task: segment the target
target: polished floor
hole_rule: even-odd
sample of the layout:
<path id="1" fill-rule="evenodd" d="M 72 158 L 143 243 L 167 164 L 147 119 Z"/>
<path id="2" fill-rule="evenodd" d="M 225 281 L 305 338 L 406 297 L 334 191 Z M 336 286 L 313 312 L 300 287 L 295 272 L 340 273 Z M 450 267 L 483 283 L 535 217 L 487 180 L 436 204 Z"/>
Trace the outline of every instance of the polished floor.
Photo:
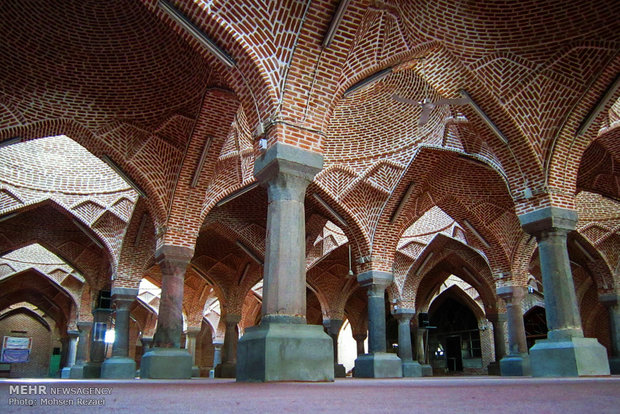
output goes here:
<path id="1" fill-rule="evenodd" d="M 620 413 L 620 377 L 549 379 L 482 377 L 459 377 L 455 378 L 390 379 L 342 379 L 332 383 L 236 383 L 232 380 L 199 379 L 166 381 L 160 380 L 0 380 L 0 413 L 58 413 L 83 412 L 168 413 L 343 413 L 566 413 Z"/>

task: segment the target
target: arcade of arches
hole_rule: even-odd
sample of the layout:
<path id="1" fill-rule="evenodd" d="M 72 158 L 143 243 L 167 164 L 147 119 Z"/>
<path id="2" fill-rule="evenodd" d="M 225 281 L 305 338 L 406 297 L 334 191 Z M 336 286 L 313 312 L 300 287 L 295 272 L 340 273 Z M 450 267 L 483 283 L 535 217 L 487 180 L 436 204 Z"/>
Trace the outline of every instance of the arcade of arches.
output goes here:
<path id="1" fill-rule="evenodd" d="M 615 2 L 524 0 L 507 7 L 504 1 L 341 0 L 201 1 L 182 0 L 34 1 L 5 3 L 0 11 L 2 42 L 0 83 L 0 337 L 32 337 L 29 362 L 0 363 L 0 375 L 13 377 L 142 378 L 236 377 L 238 381 L 330 381 L 339 376 L 384 377 L 472 374 L 555 376 L 586 376 L 620 374 L 620 145 L 620 23 Z"/>

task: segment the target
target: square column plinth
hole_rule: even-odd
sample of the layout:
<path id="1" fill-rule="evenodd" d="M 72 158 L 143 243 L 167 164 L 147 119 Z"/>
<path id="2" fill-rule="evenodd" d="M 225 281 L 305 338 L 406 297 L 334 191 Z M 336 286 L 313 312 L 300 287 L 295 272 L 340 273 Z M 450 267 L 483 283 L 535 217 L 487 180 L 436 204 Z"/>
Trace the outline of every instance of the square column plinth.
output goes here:
<path id="1" fill-rule="evenodd" d="M 605 348 L 594 338 L 585 338 L 573 337 L 562 340 L 539 340 L 530 350 L 530 358 L 532 375 L 536 377 L 551 377 L 592 376 L 610 375 L 610 369 Z"/>
<path id="2" fill-rule="evenodd" d="M 160 379 L 188 379 L 192 377 L 192 357 L 186 350 L 177 348 L 153 348 L 143 355 L 141 360 L 140 373 L 141 378 Z"/>
<path id="3" fill-rule="evenodd" d="M 361 355 L 355 361 L 355 377 L 362 378 L 395 378 L 403 376 L 403 371 L 401 359 L 396 354 L 381 352 L 374 352 L 376 353 Z"/>
<path id="4" fill-rule="evenodd" d="M 290 323 L 275 323 L 271 322 L 246 329 L 245 334 L 238 342 L 237 355 L 237 370 L 236 375 L 237 381 L 254 381 L 258 382 L 281 381 L 334 381 L 333 351 L 332 340 L 323 330 L 322 326 Z"/>

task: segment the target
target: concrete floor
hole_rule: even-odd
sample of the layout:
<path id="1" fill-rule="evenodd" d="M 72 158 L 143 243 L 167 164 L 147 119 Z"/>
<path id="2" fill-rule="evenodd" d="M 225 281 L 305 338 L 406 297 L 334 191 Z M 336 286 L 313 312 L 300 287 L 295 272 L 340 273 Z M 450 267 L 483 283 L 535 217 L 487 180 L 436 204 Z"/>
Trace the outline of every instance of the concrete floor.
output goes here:
<path id="1" fill-rule="evenodd" d="M 620 377 L 553 379 L 480 377 L 459 377 L 455 378 L 392 379 L 342 379 L 332 383 L 302 383 L 238 384 L 231 380 L 198 379 L 186 380 L 0 380 L 0 413 L 57 413 L 111 411 L 134 413 L 275 413 L 279 414 L 298 413 L 535 413 L 616 413 L 620 413 Z M 75 404 L 90 400 L 104 404 L 98 407 L 78 406 L 40 405 L 44 399 L 49 400 L 71 400 Z M 109 395 L 51 395 L 52 392 L 104 392 L 104 388 L 109 390 Z M 17 395 L 16 385 L 36 386 L 25 391 L 36 389 L 40 394 Z M 34 400 L 34 406 L 17 406 L 15 400 Z"/>

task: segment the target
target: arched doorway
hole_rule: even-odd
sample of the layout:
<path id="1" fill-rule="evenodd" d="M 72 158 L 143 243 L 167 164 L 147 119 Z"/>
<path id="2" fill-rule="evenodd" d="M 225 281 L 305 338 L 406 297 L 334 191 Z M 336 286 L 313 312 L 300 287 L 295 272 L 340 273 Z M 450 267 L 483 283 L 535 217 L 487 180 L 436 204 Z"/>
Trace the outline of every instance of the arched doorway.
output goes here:
<path id="1" fill-rule="evenodd" d="M 535 306 L 524 314 L 524 322 L 526 334 L 527 345 L 528 349 L 532 347 L 535 344 L 536 340 L 546 339 L 548 330 L 546 322 L 546 314 L 545 309 L 539 306 Z"/>
<path id="2" fill-rule="evenodd" d="M 480 369 L 482 365 L 482 355 L 480 333 L 476 316 L 470 308 L 460 300 L 453 287 L 441 294 L 432 304 L 429 310 L 430 328 L 428 343 L 430 362 L 434 372 L 438 374 L 456 374 L 465 372 L 469 369 Z"/>

